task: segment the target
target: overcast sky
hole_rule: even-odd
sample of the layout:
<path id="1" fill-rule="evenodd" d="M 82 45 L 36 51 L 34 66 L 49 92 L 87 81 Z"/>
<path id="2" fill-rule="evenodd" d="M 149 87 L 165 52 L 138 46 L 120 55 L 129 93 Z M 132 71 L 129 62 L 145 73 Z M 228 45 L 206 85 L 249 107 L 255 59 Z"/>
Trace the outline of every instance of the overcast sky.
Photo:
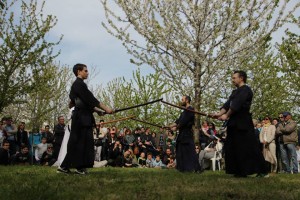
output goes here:
<path id="1" fill-rule="evenodd" d="M 45 13 L 54 15 L 58 18 L 58 23 L 49 34 L 49 40 L 58 39 L 61 34 L 64 35 L 63 39 L 58 48 L 61 49 L 61 54 L 57 60 L 64 64 L 71 66 L 77 63 L 82 63 L 96 67 L 99 72 L 98 76 L 91 82 L 94 84 L 101 83 L 105 83 L 117 77 L 125 76 L 125 78 L 131 78 L 133 69 L 134 70 L 138 68 L 129 62 L 131 56 L 127 54 L 125 49 L 122 45 L 120 41 L 105 31 L 101 24 L 105 19 L 104 11 L 101 4 L 100 0 L 47 0 L 44 8 Z M 272 36 L 278 41 L 282 36 L 283 28 L 275 35 Z M 150 67 L 144 67 L 142 74 L 150 73 L 152 71 Z M 299 0 L 292 0 L 292 5 Z"/>

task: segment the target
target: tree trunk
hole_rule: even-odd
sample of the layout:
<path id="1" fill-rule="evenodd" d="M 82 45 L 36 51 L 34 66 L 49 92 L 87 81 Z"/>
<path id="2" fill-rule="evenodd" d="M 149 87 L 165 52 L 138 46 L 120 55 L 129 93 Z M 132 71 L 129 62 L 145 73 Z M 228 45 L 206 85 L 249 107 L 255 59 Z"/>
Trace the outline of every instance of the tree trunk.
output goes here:
<path id="1" fill-rule="evenodd" d="M 200 111 L 201 103 L 201 73 L 201 67 L 199 63 L 195 63 L 194 83 L 194 99 L 193 103 L 194 107 L 197 111 Z M 195 119 L 194 134 L 194 139 L 197 143 L 199 140 L 199 131 L 198 131 L 200 127 L 200 117 L 199 115 L 195 115 Z"/>

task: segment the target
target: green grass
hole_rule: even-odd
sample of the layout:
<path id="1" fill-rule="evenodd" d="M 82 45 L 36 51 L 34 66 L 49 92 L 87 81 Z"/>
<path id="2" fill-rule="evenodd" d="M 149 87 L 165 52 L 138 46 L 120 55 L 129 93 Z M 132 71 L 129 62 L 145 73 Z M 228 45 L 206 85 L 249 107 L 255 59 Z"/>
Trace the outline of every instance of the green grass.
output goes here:
<path id="1" fill-rule="evenodd" d="M 267 178 L 235 178 L 222 172 L 205 171 L 203 174 L 185 173 L 181 173 L 175 170 L 142 169 L 138 168 L 131 169 L 125 168 L 104 168 L 92 169 L 87 176 L 59 174 L 56 173 L 56 168 L 51 167 L 29 166 L 10 166 L 8 167 L 0 167 L 0 199 L 5 199 L 9 200 L 14 199 L 81 199 L 153 199 L 257 199 L 300 199 L 300 175 L 294 175 L 280 174 Z"/>

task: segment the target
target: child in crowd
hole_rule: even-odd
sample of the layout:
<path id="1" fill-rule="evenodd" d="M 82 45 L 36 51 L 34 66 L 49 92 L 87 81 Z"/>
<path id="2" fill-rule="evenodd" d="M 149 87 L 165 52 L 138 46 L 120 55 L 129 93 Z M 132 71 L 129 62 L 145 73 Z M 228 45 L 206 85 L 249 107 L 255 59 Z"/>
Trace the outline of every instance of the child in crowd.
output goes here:
<path id="1" fill-rule="evenodd" d="M 138 159 L 138 165 L 141 167 L 146 167 L 146 162 L 145 153 L 143 152 L 141 152 L 140 157 Z"/>
<path id="2" fill-rule="evenodd" d="M 162 163 L 161 156 L 159 155 L 157 155 L 155 160 L 153 162 L 153 167 L 156 168 L 162 168 L 167 167 Z"/>
<path id="3" fill-rule="evenodd" d="M 151 168 L 153 167 L 153 164 L 154 160 L 151 152 L 150 151 L 147 155 L 146 163 L 146 167 Z"/>

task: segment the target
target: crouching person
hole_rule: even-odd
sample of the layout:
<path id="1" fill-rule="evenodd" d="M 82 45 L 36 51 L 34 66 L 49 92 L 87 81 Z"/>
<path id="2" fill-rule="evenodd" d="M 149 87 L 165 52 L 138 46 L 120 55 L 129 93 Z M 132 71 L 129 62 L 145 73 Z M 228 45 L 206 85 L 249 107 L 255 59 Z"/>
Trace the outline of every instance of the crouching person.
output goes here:
<path id="1" fill-rule="evenodd" d="M 43 153 L 40 161 L 41 165 L 48 166 L 52 166 L 56 161 L 56 159 L 53 153 L 53 146 L 52 144 L 48 144 L 47 146 L 47 150 Z"/>
<path id="2" fill-rule="evenodd" d="M 29 165 L 30 163 L 30 157 L 29 150 L 28 146 L 23 145 L 22 147 L 21 145 L 21 151 L 15 155 L 12 159 L 12 164 L 17 165 Z"/>

